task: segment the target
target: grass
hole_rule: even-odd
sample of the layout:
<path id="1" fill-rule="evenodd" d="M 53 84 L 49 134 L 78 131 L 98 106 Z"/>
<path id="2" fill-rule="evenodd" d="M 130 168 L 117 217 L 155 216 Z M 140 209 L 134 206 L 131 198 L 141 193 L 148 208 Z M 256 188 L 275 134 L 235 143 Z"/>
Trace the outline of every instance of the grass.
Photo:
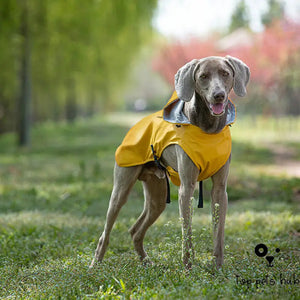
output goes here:
<path id="1" fill-rule="evenodd" d="M 214 268 L 212 253 L 212 235 L 209 194 L 210 181 L 205 182 L 205 196 L 204 209 L 194 209 L 193 231 L 196 256 L 192 270 L 187 274 L 181 262 L 181 232 L 178 211 L 176 187 L 171 189 L 172 202 L 154 225 L 149 229 L 145 241 L 146 248 L 154 262 L 154 266 L 144 267 L 140 264 L 127 231 L 141 212 L 143 205 L 141 184 L 135 187 L 128 202 L 121 212 L 111 236 L 110 243 L 104 262 L 92 270 L 88 269 L 104 222 L 112 185 L 112 175 L 114 152 L 126 132 L 126 127 L 109 123 L 102 119 L 87 120 L 70 124 L 44 124 L 34 128 L 31 149 L 18 150 L 15 146 L 15 135 L 9 134 L 0 136 L 0 298 L 47 299 L 244 299 L 300 299 L 299 246 L 300 218 L 299 212 L 300 190 L 300 179 L 271 171 L 276 160 L 272 146 L 277 145 L 293 148 L 295 159 L 299 158 L 299 120 L 295 122 L 296 126 L 290 126 L 288 121 L 277 130 L 273 119 L 269 120 L 257 119 L 254 127 L 249 120 L 238 120 L 232 129 L 233 141 L 233 156 L 228 191 L 230 202 L 226 226 L 225 266 L 220 270 Z M 254 248 L 258 243 L 264 243 L 275 258 L 272 267 L 268 267 L 266 259 L 255 255 Z"/>

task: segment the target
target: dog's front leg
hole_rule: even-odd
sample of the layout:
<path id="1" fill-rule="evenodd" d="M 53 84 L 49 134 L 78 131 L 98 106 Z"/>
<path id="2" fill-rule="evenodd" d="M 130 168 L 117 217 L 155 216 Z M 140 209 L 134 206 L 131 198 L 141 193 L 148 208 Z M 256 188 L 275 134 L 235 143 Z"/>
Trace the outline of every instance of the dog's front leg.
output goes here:
<path id="1" fill-rule="evenodd" d="M 192 243 L 192 203 L 191 198 L 193 195 L 199 172 L 198 168 L 194 164 L 187 155 L 182 149 L 178 147 L 177 151 L 178 171 L 181 183 L 179 190 L 179 207 L 180 215 L 182 222 L 182 254 L 183 262 L 186 268 L 191 268 L 191 261 L 194 255 Z"/>
<path id="2" fill-rule="evenodd" d="M 179 190 L 179 208 L 180 216 L 182 224 L 182 256 L 183 262 L 187 269 L 191 268 L 192 262 L 191 262 L 194 257 L 194 251 L 192 243 L 192 203 L 191 198 L 194 192 L 195 184 L 191 184 L 185 185 L 187 184 L 182 183 Z"/>
<path id="3" fill-rule="evenodd" d="M 225 222 L 226 214 L 227 210 L 228 200 L 226 189 L 227 185 L 227 179 L 229 171 L 229 166 L 230 160 L 228 160 L 226 164 L 212 177 L 213 184 L 212 191 L 212 215 L 214 238 L 214 249 L 213 253 L 216 258 L 216 264 L 219 269 L 224 261 L 224 246 L 225 226 Z"/>

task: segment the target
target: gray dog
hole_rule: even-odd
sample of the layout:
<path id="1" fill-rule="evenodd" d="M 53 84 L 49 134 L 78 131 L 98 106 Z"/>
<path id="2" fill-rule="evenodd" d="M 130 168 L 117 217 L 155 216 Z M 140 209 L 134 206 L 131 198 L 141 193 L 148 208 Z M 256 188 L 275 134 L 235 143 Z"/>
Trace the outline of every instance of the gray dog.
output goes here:
<path id="1" fill-rule="evenodd" d="M 144 209 L 139 218 L 129 231 L 132 237 L 135 249 L 142 261 L 150 261 L 143 247 L 143 241 L 147 230 L 157 219 L 165 208 L 168 195 L 168 177 L 179 186 L 179 209 L 182 220 L 182 254 L 183 262 L 186 268 L 190 268 L 193 255 L 191 219 L 191 201 L 196 183 L 211 176 L 213 184 L 211 192 L 214 236 L 214 253 L 217 267 L 221 267 L 224 261 L 224 230 L 228 199 L 226 189 L 231 154 L 231 139 L 228 125 L 235 119 L 235 107 L 227 97 L 232 88 L 236 94 L 242 97 L 246 95 L 246 86 L 249 80 L 250 74 L 249 68 L 240 60 L 229 56 L 225 57 L 209 57 L 198 60 L 193 60 L 180 68 L 175 76 L 175 93 L 164 110 L 145 118 L 131 129 L 116 153 L 116 162 L 114 172 L 114 185 L 109 205 L 105 227 L 97 246 L 91 268 L 98 261 L 102 261 L 109 242 L 109 236 L 120 209 L 124 205 L 133 186 L 137 179 L 141 180 L 143 184 L 145 200 Z M 162 136 L 167 136 L 170 144 L 164 144 Z M 156 131 L 150 136 L 149 132 L 154 131 L 154 127 Z M 145 133 L 140 133 L 142 129 Z M 142 149 L 142 153 L 137 152 Z"/>

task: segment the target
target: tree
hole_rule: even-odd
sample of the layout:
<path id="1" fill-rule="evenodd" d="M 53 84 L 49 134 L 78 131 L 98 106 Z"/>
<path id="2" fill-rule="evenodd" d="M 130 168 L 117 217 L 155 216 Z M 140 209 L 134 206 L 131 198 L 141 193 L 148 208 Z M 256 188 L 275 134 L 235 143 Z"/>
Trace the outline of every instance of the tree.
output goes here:
<path id="1" fill-rule="evenodd" d="M 148 40 L 151 35 L 151 20 L 158 0 L 103 0 L 99 1 L 91 0 L 83 2 L 79 0 L 21 0 L 17 1 L 9 0 L 0 0 L 0 68 L 6 72 L 0 72 L 0 81 L 3 86 L 0 90 L 0 131 L 12 130 L 18 122 L 15 117 L 15 105 L 20 112 L 19 118 L 28 124 L 30 120 L 61 119 L 66 117 L 71 120 L 79 113 L 91 112 L 97 106 L 104 109 L 116 105 L 130 69 L 130 65 L 141 45 Z M 20 125 L 20 130 L 26 129 L 25 139 L 29 140 L 29 133 L 28 126 Z M 16 106 L 16 98 L 21 99 Z"/>
<path id="2" fill-rule="evenodd" d="M 27 0 L 23 0 L 19 3 L 21 8 L 20 23 L 20 36 L 22 40 L 21 45 L 22 43 L 20 58 L 20 90 L 18 112 L 18 135 L 19 139 L 18 142 L 20 146 L 28 146 L 30 142 L 30 133 L 31 111 L 31 50 L 30 36 L 29 9 Z"/>
<path id="3" fill-rule="evenodd" d="M 20 48 L 20 39 L 16 37 L 16 32 L 20 34 L 20 28 L 19 23 L 20 19 L 18 11 L 17 2 L 9 0 L 2 0 L 0 3 L 0 68 L 0 75 L 0 133 L 10 130 L 15 129 L 16 125 L 13 117 L 16 113 L 16 100 L 19 96 L 17 92 L 19 88 L 19 70 L 16 61 L 16 57 L 20 53 L 16 50 Z"/>
<path id="4" fill-rule="evenodd" d="M 158 72 L 162 76 L 164 80 L 172 86 L 174 85 L 174 76 L 179 68 L 192 59 L 206 57 L 204 56 L 218 55 L 219 53 L 216 47 L 216 42 L 217 38 L 212 36 L 210 39 L 204 40 L 200 40 L 195 38 L 188 41 L 184 43 L 178 41 L 165 45 L 158 55 L 154 59 L 152 65 L 154 70 Z"/>
<path id="5" fill-rule="evenodd" d="M 229 32 L 231 32 L 237 29 L 242 27 L 245 28 L 249 28 L 249 24 L 250 20 L 249 13 L 246 4 L 244 0 L 241 0 L 237 5 L 231 17 L 231 22 L 229 28 Z"/>
<path id="6" fill-rule="evenodd" d="M 284 15 L 284 7 L 281 1 L 277 0 L 269 0 L 268 3 L 268 10 L 262 15 L 261 20 L 262 22 L 266 27 L 272 24 L 272 22 L 278 20 L 276 21 L 283 19 Z"/>

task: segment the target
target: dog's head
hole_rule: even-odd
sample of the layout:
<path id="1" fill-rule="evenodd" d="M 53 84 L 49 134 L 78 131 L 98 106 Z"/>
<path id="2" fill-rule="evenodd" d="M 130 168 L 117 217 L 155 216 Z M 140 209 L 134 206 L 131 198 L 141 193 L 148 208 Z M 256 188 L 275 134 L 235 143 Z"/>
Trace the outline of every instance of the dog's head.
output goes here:
<path id="1" fill-rule="evenodd" d="M 212 56 L 198 60 L 199 59 L 194 59 L 179 69 L 175 76 L 175 89 L 179 98 L 184 101 L 190 101 L 192 98 L 195 92 L 203 98 L 212 115 L 217 116 L 224 114 L 228 99 L 228 95 L 232 88 L 237 95 L 242 97 L 246 95 L 246 86 L 248 83 L 250 76 L 250 71 L 247 65 L 240 60 L 231 56 L 221 57 Z"/>

